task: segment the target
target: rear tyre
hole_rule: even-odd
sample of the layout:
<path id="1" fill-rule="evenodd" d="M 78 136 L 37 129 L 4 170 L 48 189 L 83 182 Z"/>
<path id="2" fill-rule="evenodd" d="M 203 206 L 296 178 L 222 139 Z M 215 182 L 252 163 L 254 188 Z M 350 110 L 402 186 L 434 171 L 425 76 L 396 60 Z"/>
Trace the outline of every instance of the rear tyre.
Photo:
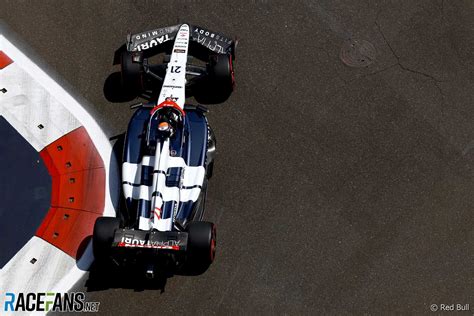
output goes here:
<path id="1" fill-rule="evenodd" d="M 99 217 L 96 221 L 94 226 L 93 235 L 93 251 L 96 261 L 102 262 L 109 257 L 115 231 L 120 228 L 120 221 L 118 218 L 110 217 Z"/>
<path id="2" fill-rule="evenodd" d="M 210 222 L 199 221 L 189 223 L 187 228 L 188 234 L 188 259 L 186 264 L 189 271 L 195 274 L 200 274 L 207 270 L 207 269 L 214 260 L 216 248 L 216 226 Z"/>
<path id="3" fill-rule="evenodd" d="M 137 95 L 141 91 L 142 91 L 144 86 L 143 81 L 143 71 L 142 56 L 140 52 L 135 52 L 123 51 L 121 55 L 121 78 L 122 88 L 128 92 Z"/>

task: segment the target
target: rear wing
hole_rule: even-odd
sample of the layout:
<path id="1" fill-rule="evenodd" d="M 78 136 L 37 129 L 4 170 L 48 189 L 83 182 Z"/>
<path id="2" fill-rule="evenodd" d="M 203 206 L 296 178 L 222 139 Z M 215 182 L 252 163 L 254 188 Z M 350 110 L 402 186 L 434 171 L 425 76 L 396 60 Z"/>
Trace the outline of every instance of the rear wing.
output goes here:
<path id="1" fill-rule="evenodd" d="M 160 46 L 166 42 L 174 40 L 178 34 L 181 24 L 177 25 L 155 29 L 149 31 L 128 35 L 126 47 L 128 51 L 145 51 Z M 190 29 L 190 42 L 198 43 L 212 52 L 222 54 L 230 54 L 234 59 L 236 41 L 225 35 L 197 26 L 189 25 Z"/>

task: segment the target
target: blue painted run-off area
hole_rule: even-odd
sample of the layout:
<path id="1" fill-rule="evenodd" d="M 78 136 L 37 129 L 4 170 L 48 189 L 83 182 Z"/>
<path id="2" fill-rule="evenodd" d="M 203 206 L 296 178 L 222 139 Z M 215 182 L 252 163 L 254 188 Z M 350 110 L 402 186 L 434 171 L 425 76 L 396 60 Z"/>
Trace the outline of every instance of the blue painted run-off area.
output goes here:
<path id="1" fill-rule="evenodd" d="M 39 154 L 4 118 L 0 116 L 0 242 L 0 269 L 4 266 L 28 241 L 33 236 L 43 220 L 49 209 L 51 197 L 51 178 Z"/>

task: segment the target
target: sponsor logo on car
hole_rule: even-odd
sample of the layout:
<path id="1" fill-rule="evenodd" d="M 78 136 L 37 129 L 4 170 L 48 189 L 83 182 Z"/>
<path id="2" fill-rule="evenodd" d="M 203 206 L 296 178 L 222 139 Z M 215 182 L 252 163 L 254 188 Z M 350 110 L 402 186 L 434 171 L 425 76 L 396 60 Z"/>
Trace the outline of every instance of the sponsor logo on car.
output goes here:
<path id="1" fill-rule="evenodd" d="M 144 32 L 140 34 L 135 35 L 135 39 L 138 40 L 145 39 L 149 37 L 162 36 L 160 35 L 168 34 L 172 32 L 177 28 L 175 27 L 168 27 L 156 30 L 155 30 L 148 32 Z"/>
<path id="2" fill-rule="evenodd" d="M 161 249 L 180 250 L 180 243 L 178 240 L 158 241 L 154 241 L 139 239 L 132 237 L 126 237 L 124 236 L 118 244 L 117 246 L 120 247 L 144 248 L 157 249 Z"/>
<path id="3" fill-rule="evenodd" d="M 171 40 L 171 39 L 168 34 L 165 34 L 165 35 L 150 40 L 150 41 L 140 44 L 137 45 L 133 50 L 139 51 L 146 50 L 163 43 L 168 41 Z"/>
<path id="4" fill-rule="evenodd" d="M 198 34 L 200 35 L 204 35 L 205 37 L 209 37 L 214 40 L 217 40 L 223 42 L 227 44 L 231 44 L 232 40 L 222 35 L 214 33 L 204 29 L 200 28 L 195 28 L 193 32 Z"/>

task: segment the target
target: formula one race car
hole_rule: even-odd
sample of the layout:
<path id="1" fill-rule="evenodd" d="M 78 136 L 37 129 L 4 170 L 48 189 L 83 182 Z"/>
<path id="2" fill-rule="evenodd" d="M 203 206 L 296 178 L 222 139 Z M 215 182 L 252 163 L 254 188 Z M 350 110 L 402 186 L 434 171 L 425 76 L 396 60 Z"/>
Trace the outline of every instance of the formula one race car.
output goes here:
<path id="1" fill-rule="evenodd" d="M 122 169 L 122 186 L 127 215 L 122 219 L 107 217 L 98 218 L 94 226 L 93 239 L 93 252 L 97 261 L 112 261 L 119 264 L 142 264 L 147 277 L 153 277 L 158 268 L 168 267 L 203 272 L 214 260 L 216 244 L 216 228 L 213 223 L 203 221 L 207 184 L 212 174 L 216 140 L 205 116 L 207 109 L 202 105 L 192 106 L 185 103 L 185 96 L 195 95 L 196 100 L 205 99 L 209 103 L 219 103 L 231 94 L 234 87 L 234 77 L 233 62 L 235 58 L 235 40 L 220 34 L 188 23 L 149 31 L 128 36 L 126 47 L 120 54 L 122 88 L 154 101 L 134 106 L 138 107 L 129 124 L 125 139 Z M 163 54 L 161 63 L 151 63 L 152 58 Z"/>

